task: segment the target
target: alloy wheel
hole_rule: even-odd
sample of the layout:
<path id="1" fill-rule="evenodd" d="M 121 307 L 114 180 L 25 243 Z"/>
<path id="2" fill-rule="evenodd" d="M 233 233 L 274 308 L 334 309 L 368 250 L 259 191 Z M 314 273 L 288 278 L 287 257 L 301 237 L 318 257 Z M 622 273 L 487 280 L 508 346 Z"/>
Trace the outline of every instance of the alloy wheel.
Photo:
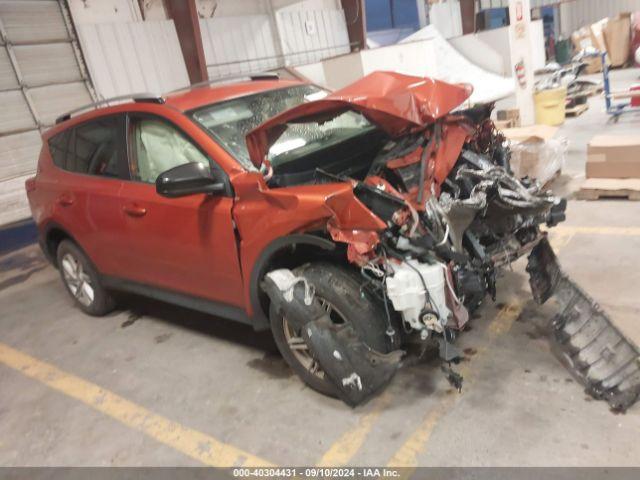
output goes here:
<path id="1" fill-rule="evenodd" d="M 84 270 L 81 262 L 70 253 L 65 253 L 61 262 L 61 267 L 65 283 L 74 297 L 83 305 L 87 307 L 93 303 L 95 294 L 95 290 L 90 277 Z"/>
<path id="2" fill-rule="evenodd" d="M 285 317 L 283 317 L 283 329 L 285 338 L 289 348 L 296 359 L 305 369 L 318 378 L 325 379 L 325 374 L 317 360 L 312 355 L 299 330 L 294 329 L 289 323 Z M 342 324 L 346 323 L 346 318 L 335 306 L 325 299 L 316 296 L 322 307 L 329 315 L 332 321 L 337 324 Z"/>

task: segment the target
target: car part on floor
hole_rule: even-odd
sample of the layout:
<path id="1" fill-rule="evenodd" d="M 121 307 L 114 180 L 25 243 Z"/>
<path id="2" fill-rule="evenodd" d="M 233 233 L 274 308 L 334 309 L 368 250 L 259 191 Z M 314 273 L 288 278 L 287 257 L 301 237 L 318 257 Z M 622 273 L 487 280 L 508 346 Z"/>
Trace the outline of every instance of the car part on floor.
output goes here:
<path id="1" fill-rule="evenodd" d="M 624 412 L 640 397 L 640 350 L 626 338 L 613 324 L 608 316 L 595 301 L 591 298 L 562 271 L 548 242 L 545 238 L 533 250 L 529 258 L 527 269 L 530 275 L 530 282 L 533 295 L 538 303 L 544 303 L 552 297 L 559 307 L 557 315 L 552 319 L 552 327 L 553 339 L 558 347 L 561 359 L 570 371 L 585 385 L 587 392 L 597 399 L 606 400 L 614 411 Z"/>

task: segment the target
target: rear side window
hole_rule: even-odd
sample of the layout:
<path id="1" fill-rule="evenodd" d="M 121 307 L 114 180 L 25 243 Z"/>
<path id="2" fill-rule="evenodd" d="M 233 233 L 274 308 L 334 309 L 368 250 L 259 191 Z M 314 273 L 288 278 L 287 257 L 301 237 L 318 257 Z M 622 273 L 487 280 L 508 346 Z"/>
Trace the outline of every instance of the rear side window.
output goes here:
<path id="1" fill-rule="evenodd" d="M 49 140 L 49 148 L 54 164 L 59 167 L 64 169 L 66 164 L 66 159 L 68 155 L 68 151 L 69 139 L 71 135 L 71 130 L 67 130 L 56 135 Z"/>
<path id="2" fill-rule="evenodd" d="M 50 139 L 49 145 L 54 164 L 68 171 L 78 173 L 112 177 L 118 177 L 120 160 L 119 149 L 119 122 L 117 117 L 108 117 L 89 122 L 63 132 Z"/>

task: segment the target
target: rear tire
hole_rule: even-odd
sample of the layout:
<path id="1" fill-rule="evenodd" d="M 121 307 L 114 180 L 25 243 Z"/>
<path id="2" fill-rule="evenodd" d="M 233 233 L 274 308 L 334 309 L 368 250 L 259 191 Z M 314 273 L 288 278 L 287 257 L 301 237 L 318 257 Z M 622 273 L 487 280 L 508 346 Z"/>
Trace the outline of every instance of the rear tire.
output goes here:
<path id="1" fill-rule="evenodd" d="M 99 275 L 86 255 L 76 244 L 69 240 L 63 240 L 59 245 L 57 251 L 57 263 L 61 277 L 67 291 L 71 296 L 77 306 L 84 312 L 93 316 L 103 316 L 115 309 L 115 302 L 112 296 L 101 284 Z"/>
<path id="2" fill-rule="evenodd" d="M 317 262 L 295 269 L 294 273 L 305 278 L 314 287 L 316 296 L 324 306 L 328 306 L 332 320 L 337 323 L 349 323 L 367 346 L 381 353 L 387 353 L 398 348 L 400 335 L 397 329 L 393 338 L 386 334 L 388 326 L 384 305 L 367 292 L 360 290 L 362 282 L 356 275 L 346 268 L 326 262 Z M 313 368 L 313 358 L 307 348 L 307 358 L 301 357 L 300 337 L 294 338 L 291 334 L 292 330 L 287 321 L 276 312 L 272 304 L 270 308 L 270 325 L 276 345 L 285 360 L 299 377 L 311 388 L 325 395 L 337 397 L 337 389 L 320 369 Z"/>

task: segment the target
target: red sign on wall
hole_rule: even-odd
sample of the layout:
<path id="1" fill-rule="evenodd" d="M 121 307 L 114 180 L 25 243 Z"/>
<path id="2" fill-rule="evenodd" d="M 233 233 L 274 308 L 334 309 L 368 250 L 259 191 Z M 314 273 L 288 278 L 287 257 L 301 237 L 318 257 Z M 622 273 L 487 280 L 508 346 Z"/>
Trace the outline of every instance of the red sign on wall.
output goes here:
<path id="1" fill-rule="evenodd" d="M 516 7 L 516 20 L 518 21 L 522 21 L 523 19 L 523 7 L 522 2 L 517 2 Z"/>

